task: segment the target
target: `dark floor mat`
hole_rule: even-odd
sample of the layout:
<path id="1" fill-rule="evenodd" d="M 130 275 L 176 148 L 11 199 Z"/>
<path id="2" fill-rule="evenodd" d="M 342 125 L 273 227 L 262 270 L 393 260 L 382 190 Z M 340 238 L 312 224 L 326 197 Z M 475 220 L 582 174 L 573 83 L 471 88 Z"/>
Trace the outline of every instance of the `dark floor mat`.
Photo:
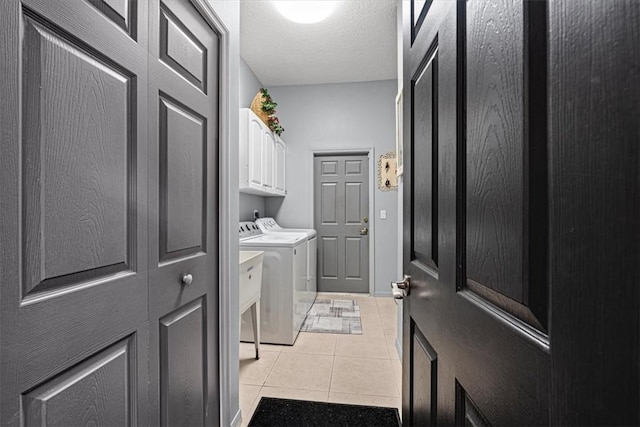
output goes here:
<path id="1" fill-rule="evenodd" d="M 294 400 L 262 397 L 248 425 L 258 427 L 284 427 L 293 426 L 297 427 L 326 426 L 372 427 L 396 427 L 400 426 L 399 414 L 396 408 L 379 407 Z"/>

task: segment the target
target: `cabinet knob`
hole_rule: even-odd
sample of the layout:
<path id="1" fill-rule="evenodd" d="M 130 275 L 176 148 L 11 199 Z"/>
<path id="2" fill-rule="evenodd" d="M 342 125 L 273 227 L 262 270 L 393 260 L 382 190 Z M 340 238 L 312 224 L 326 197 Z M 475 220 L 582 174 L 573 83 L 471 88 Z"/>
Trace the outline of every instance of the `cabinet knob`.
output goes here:
<path id="1" fill-rule="evenodd" d="M 193 276 L 191 274 L 187 274 L 182 277 L 182 283 L 185 285 L 189 285 L 191 284 L 193 280 Z"/>

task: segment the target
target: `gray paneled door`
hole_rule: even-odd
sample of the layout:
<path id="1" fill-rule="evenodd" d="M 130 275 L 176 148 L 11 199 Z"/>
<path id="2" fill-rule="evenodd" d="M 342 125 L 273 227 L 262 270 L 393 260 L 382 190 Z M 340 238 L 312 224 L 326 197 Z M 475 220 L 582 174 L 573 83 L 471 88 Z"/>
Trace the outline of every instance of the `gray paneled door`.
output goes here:
<path id="1" fill-rule="evenodd" d="M 0 280 L 0 425 L 199 425 L 217 423 L 217 188 L 213 186 L 217 151 L 217 37 L 202 21 L 188 2 L 166 2 L 162 16 L 158 2 L 126 0 L 5 0 L 0 3 L 1 142 L 0 147 Z M 182 276 L 192 273 L 192 285 L 181 284 Z M 159 58 L 170 72 L 160 72 Z M 150 67 L 153 71 L 153 83 L 148 79 Z"/>
<path id="2" fill-rule="evenodd" d="M 218 162 L 218 37 L 189 2 L 175 0 L 150 2 L 149 116 L 153 117 L 149 141 L 149 242 L 150 379 L 151 425 L 215 425 L 218 421 L 218 238 L 218 192 L 215 166 Z"/>
<path id="3" fill-rule="evenodd" d="M 369 293 L 369 225 L 368 221 L 369 203 L 369 184 L 368 155 L 345 155 L 315 156 L 314 161 L 314 225 L 318 235 L 318 262 L 317 266 L 318 292 L 346 292 Z"/>

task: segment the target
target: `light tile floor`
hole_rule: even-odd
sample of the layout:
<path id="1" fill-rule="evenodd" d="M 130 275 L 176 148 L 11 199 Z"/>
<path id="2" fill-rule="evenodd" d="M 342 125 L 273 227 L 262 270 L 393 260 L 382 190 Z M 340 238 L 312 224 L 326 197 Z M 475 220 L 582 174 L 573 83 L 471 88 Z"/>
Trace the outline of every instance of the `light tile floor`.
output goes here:
<path id="1" fill-rule="evenodd" d="M 242 426 L 247 426 L 261 397 L 274 397 L 340 403 L 393 407 L 401 408 L 401 364 L 395 347 L 396 329 L 396 302 L 390 297 L 379 298 L 356 294 L 319 293 L 318 298 L 356 299 L 360 307 L 363 330 L 363 335 L 326 334 L 322 333 L 300 333 L 293 346 L 261 345 L 259 360 L 254 360 L 254 344 L 240 343 L 240 408 L 242 412 Z"/>

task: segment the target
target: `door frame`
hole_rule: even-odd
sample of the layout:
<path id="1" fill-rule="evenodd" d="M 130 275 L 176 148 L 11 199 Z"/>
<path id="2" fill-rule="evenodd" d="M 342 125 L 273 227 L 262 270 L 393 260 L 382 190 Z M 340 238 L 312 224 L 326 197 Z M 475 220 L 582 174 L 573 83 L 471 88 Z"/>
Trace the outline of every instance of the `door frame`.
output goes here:
<path id="1" fill-rule="evenodd" d="M 375 261 L 375 227 L 371 227 L 371 223 L 375 218 L 375 170 L 375 147 L 351 148 L 312 148 L 309 149 L 308 159 L 310 172 L 308 183 L 307 202 L 310 206 L 314 207 L 314 158 L 319 155 L 367 155 L 369 167 L 369 186 L 368 184 L 369 199 L 368 216 L 370 220 L 368 249 L 369 253 L 369 296 L 375 296 Z M 314 223 L 314 209 L 309 209 L 309 222 L 313 227 Z"/>
<path id="2" fill-rule="evenodd" d="M 240 425 L 240 411 L 238 407 L 235 413 L 231 413 L 232 391 L 236 390 L 235 396 L 237 400 L 238 369 L 231 369 L 233 359 L 237 361 L 239 356 L 231 344 L 239 341 L 239 337 L 233 334 L 231 319 L 239 317 L 238 292 L 233 296 L 231 283 L 238 283 L 238 256 L 237 221 L 231 220 L 238 217 L 238 181 L 231 178 L 237 176 L 232 173 L 238 165 L 237 151 L 231 143 L 232 137 L 232 129 L 238 128 L 232 123 L 237 123 L 238 115 L 232 108 L 230 93 L 230 54 L 231 48 L 230 31 L 212 5 L 205 0 L 190 0 L 192 4 L 206 21 L 219 36 L 219 132 L 218 136 L 219 164 L 211 166 L 218 171 L 219 193 L 219 249 L 218 329 L 219 391 L 220 425 Z"/>

